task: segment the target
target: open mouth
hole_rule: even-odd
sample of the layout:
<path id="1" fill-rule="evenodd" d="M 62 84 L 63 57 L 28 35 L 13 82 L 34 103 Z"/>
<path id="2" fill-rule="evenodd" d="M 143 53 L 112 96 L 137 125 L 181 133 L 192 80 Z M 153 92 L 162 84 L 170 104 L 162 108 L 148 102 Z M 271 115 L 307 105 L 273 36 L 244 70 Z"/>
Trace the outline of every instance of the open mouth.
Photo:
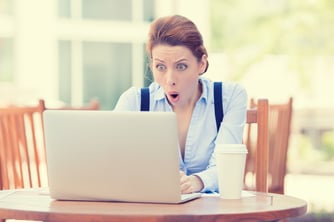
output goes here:
<path id="1" fill-rule="evenodd" d="M 172 93 L 174 94 L 170 94 L 171 97 L 175 99 L 179 96 L 178 95 L 177 93 Z"/>
<path id="2" fill-rule="evenodd" d="M 169 98 L 170 102 L 174 103 L 178 101 L 179 99 L 179 93 L 176 93 L 175 92 L 167 94 L 169 95 Z"/>

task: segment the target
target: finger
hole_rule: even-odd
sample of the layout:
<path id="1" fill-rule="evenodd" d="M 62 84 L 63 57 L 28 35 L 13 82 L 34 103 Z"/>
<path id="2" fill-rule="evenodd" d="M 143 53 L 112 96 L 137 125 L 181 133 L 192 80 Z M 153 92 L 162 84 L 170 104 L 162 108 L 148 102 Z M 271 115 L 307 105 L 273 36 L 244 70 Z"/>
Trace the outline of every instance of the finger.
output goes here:
<path id="1" fill-rule="evenodd" d="M 192 193 L 193 191 L 193 189 L 190 183 L 184 183 L 186 184 L 182 184 L 181 189 L 181 193 Z"/>
<path id="2" fill-rule="evenodd" d="M 187 178 L 186 174 L 182 171 L 180 171 L 180 183 L 182 184 L 186 182 Z"/>
<path id="3" fill-rule="evenodd" d="M 190 179 L 189 176 L 188 176 L 183 173 L 181 174 L 180 175 L 180 184 L 190 183 Z"/>
<path id="4" fill-rule="evenodd" d="M 184 175 L 184 177 L 183 175 L 180 179 L 180 183 L 181 191 L 183 193 L 191 193 L 193 190 L 192 184 L 189 176 Z"/>

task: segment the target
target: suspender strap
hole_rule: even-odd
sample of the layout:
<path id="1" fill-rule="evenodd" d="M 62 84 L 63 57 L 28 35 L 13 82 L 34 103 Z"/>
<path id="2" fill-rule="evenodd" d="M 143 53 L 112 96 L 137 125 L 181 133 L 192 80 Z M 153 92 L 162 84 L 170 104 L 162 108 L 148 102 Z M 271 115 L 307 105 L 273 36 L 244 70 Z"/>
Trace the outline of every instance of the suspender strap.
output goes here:
<path id="1" fill-rule="evenodd" d="M 141 88 L 141 111 L 149 111 L 150 109 L 150 101 L 149 88 L 147 87 L 143 87 L 145 88 Z"/>
<path id="2" fill-rule="evenodd" d="M 219 131 L 220 125 L 224 117 L 223 108 L 222 90 L 222 82 L 214 82 L 214 98 L 215 112 L 216 122 L 217 132 Z"/>

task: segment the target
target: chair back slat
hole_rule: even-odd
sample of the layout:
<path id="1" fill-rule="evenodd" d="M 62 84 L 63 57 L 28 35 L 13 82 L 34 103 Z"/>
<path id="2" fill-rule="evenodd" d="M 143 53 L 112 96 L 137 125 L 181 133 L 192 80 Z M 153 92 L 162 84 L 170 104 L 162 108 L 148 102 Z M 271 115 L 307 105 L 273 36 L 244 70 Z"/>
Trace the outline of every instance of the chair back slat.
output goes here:
<path id="1" fill-rule="evenodd" d="M 271 192 L 283 194 L 284 192 L 284 187 L 285 179 L 287 164 L 287 156 L 289 144 L 290 132 L 293 107 L 293 99 L 289 98 L 288 102 L 279 104 L 270 104 L 269 109 L 269 157 L 270 161 L 269 168 L 269 173 L 270 177 L 269 184 L 269 191 Z"/>
<path id="2" fill-rule="evenodd" d="M 256 191 L 263 192 L 268 192 L 268 179 L 267 181 L 268 172 L 269 150 L 268 152 L 269 141 L 268 124 L 268 120 L 269 104 L 267 99 L 259 99 L 257 102 L 258 105 L 256 107 L 252 107 L 247 110 L 246 127 L 247 134 L 245 142 L 249 151 L 248 156 L 247 154 L 246 172 L 249 170 L 247 164 L 252 164 L 252 171 L 255 176 L 255 186 Z M 256 141 L 256 148 L 252 149 L 254 146 L 251 145 L 251 129 L 253 125 L 256 125 L 256 132 L 255 132 L 257 140 Z"/>
<path id="3" fill-rule="evenodd" d="M 0 145 L 0 169 L 1 173 L 0 177 L 2 186 L 1 189 L 10 189 L 21 188 L 38 187 L 42 186 L 42 176 L 44 171 L 44 179 L 46 182 L 46 168 L 44 152 L 44 140 L 42 124 L 42 113 L 44 109 L 43 104 L 40 103 L 35 106 L 9 106 L 4 108 L 0 108 L 0 131 L 2 142 Z"/>

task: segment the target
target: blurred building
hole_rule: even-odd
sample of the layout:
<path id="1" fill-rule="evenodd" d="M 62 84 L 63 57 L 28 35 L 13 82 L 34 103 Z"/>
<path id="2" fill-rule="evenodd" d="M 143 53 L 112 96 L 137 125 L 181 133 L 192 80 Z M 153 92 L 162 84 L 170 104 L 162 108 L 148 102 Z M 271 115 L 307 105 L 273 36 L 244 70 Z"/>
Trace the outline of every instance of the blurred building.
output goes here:
<path id="1" fill-rule="evenodd" d="M 145 43 L 150 22 L 155 18 L 159 16 L 174 14 L 183 14 L 194 20 L 201 30 L 208 33 L 209 11 L 208 7 L 209 1 L 201 0 L 121 0 L 28 0 L 0 0 L 0 103 L 26 103 L 43 97 L 49 105 L 57 105 L 57 103 L 64 103 L 68 105 L 82 105 L 94 97 L 99 98 L 103 109 L 112 109 L 121 93 L 131 86 L 142 86 L 148 84 L 150 80 L 150 74 L 147 64 L 145 53 Z"/>

